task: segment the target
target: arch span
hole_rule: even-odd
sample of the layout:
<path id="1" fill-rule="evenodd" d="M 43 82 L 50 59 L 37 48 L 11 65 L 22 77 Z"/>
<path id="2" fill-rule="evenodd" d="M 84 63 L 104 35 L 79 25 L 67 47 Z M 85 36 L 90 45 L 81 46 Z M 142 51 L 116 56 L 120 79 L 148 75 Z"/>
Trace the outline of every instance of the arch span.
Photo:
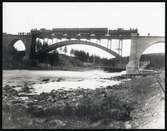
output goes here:
<path id="1" fill-rule="evenodd" d="M 150 42 L 149 44 L 146 45 L 146 47 L 143 49 L 141 54 L 143 54 L 150 47 L 156 44 L 163 43 L 165 44 L 165 41 L 154 41 L 154 42 Z M 164 45 L 165 46 L 165 45 Z M 165 48 L 165 47 L 164 48 Z"/>
<path id="2" fill-rule="evenodd" d="M 12 40 L 11 40 L 7 48 L 8 48 L 8 53 L 14 52 L 14 44 L 21 39 L 17 38 Z"/>
<path id="3" fill-rule="evenodd" d="M 116 57 L 121 59 L 122 57 L 120 55 L 113 51 L 105 47 L 100 45 L 93 42 L 85 41 L 81 40 L 83 41 L 79 40 L 70 40 L 68 41 L 64 41 L 58 42 L 54 44 L 49 46 L 44 49 L 39 50 L 36 54 L 37 56 L 45 52 L 48 52 L 54 49 L 56 49 L 63 46 L 77 44 L 88 45 L 96 47 L 101 49 L 107 52 Z"/>
<path id="4" fill-rule="evenodd" d="M 17 44 L 17 42 L 21 41 L 22 43 L 20 44 L 24 44 L 20 46 L 24 46 L 24 52 L 26 50 L 26 46 L 24 42 L 20 39 L 15 39 L 11 41 L 8 46 L 9 49 L 8 50 L 9 53 L 14 50 L 14 47 L 17 51 L 17 47 L 16 49 L 15 44 Z"/>
<path id="5" fill-rule="evenodd" d="M 131 50 L 129 59 L 129 63 L 127 64 L 126 69 L 127 74 L 135 74 L 139 73 L 139 61 L 141 56 L 145 50 L 154 44 L 161 43 L 165 43 L 165 37 L 159 36 L 137 36 L 132 38 L 131 46 Z"/>
<path id="6" fill-rule="evenodd" d="M 157 39 L 153 40 L 147 43 L 143 44 L 143 47 L 142 45 L 138 54 L 137 53 L 138 57 L 138 61 L 140 61 L 142 54 L 150 47 L 156 44 L 163 43 L 165 44 L 165 41 L 163 40 L 155 40 Z"/>
<path id="7" fill-rule="evenodd" d="M 25 60 L 23 61 L 30 61 L 31 57 L 31 53 L 34 52 L 30 49 L 32 49 L 32 46 L 33 40 L 31 35 L 16 35 L 7 34 L 3 35 L 3 44 L 2 42 L 3 46 L 3 56 L 4 60 L 6 58 L 10 58 L 10 54 L 11 56 L 10 51 L 12 54 L 14 50 L 13 49 L 13 45 L 19 40 L 20 40 L 24 43 L 25 49 L 25 55 L 23 59 Z"/>
<path id="8" fill-rule="evenodd" d="M 165 61 L 162 60 L 164 59 L 159 58 L 161 59 L 157 59 L 158 58 L 158 54 L 161 55 L 161 54 L 165 54 L 165 46 L 163 41 L 156 41 L 158 42 L 151 43 L 142 53 L 139 59 L 139 68 L 140 70 L 144 70 L 150 63 L 151 61 L 152 65 L 151 66 L 159 67 L 163 66 Z M 152 58 L 149 59 L 150 56 L 153 56 L 151 55 L 155 56 L 154 60 L 154 62 Z M 155 61 L 156 60 L 156 63 Z"/>

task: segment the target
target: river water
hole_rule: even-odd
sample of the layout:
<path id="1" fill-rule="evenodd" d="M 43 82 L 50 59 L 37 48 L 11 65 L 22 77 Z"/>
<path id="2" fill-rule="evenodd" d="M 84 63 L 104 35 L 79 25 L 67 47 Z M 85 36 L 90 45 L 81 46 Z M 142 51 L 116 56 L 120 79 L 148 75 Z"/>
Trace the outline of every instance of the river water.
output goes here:
<path id="1" fill-rule="evenodd" d="M 79 71 L 52 71 L 44 70 L 46 71 L 36 70 L 3 70 L 3 86 L 8 85 L 9 85 L 13 86 L 16 90 L 20 90 L 23 85 L 23 84 L 28 83 L 32 88 L 32 93 L 39 94 L 43 92 L 49 92 L 54 89 L 57 90 L 67 90 L 80 88 L 89 89 L 93 89 L 100 88 L 108 86 L 110 86 L 121 83 L 121 81 L 111 80 L 109 79 L 112 77 L 116 76 L 120 76 L 121 74 L 125 74 L 125 71 L 121 72 L 113 73 L 104 72 L 103 70 L 99 70 Z"/>

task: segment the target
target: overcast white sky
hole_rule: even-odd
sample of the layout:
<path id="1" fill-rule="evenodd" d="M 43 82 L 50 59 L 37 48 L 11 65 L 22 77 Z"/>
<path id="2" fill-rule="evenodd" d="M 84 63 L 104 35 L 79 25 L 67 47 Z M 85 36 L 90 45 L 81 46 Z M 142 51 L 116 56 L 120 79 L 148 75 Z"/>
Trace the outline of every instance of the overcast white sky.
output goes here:
<path id="1" fill-rule="evenodd" d="M 165 36 L 165 3 L 160 2 L 152 3 L 154 2 L 145 3 L 147 2 L 141 3 L 132 3 L 128 2 L 124 3 L 116 3 L 108 2 L 104 3 L 100 2 L 92 3 L 88 2 L 88 3 L 82 2 L 84 3 L 63 3 L 57 2 L 51 3 L 41 2 L 37 3 L 33 2 L 33 3 L 27 2 L 21 3 L 17 2 L 15 3 L 9 2 L 11 3 L 3 2 L 3 32 L 15 34 L 19 32 L 29 32 L 33 27 L 38 29 L 43 28 L 50 29 L 58 27 L 67 28 L 82 28 L 80 27 L 91 28 L 98 27 L 114 29 L 121 28 L 127 29 L 132 28 L 138 28 L 139 34 L 142 35 L 146 35 L 149 33 L 152 35 Z M 67 48 L 76 48 L 82 50 L 86 50 L 91 53 L 105 57 L 111 58 L 111 55 L 97 48 L 83 45 L 84 46 L 78 45 L 74 45 Z M 164 44 L 158 44 L 153 47 L 147 52 L 164 52 Z M 123 55 L 125 56 L 129 55 L 130 51 L 130 41 L 125 41 L 123 46 L 124 50 L 123 51 Z M 115 46 L 118 42 L 116 40 L 113 44 L 113 46 L 115 42 Z M 106 44 L 106 42 L 102 41 L 103 44 Z"/>

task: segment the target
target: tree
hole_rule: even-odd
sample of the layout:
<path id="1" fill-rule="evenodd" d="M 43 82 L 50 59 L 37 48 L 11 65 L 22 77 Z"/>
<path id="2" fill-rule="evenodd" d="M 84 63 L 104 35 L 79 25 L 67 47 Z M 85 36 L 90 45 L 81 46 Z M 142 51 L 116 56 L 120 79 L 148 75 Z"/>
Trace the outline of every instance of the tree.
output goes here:
<path id="1" fill-rule="evenodd" d="M 65 55 L 67 52 L 67 46 L 65 46 L 63 52 L 64 50 Z"/>
<path id="2" fill-rule="evenodd" d="M 45 40 L 43 43 L 43 48 L 45 48 L 49 45 L 48 44 Z"/>
<path id="3" fill-rule="evenodd" d="M 71 55 L 74 55 L 75 50 L 71 49 L 70 52 Z"/>
<path id="4" fill-rule="evenodd" d="M 48 56 L 48 64 L 49 62 L 52 66 L 57 64 L 59 60 L 58 52 L 56 50 L 54 51 L 52 52 L 54 53 L 49 53 Z"/>

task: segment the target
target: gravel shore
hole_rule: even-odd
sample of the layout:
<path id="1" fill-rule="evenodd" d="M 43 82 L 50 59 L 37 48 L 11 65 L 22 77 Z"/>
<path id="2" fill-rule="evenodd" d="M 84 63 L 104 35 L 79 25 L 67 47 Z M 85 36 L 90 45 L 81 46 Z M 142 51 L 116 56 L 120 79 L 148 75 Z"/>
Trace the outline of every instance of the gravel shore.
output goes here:
<path id="1" fill-rule="evenodd" d="M 124 82 L 118 85 L 108 86 L 104 88 L 92 89 L 75 89 L 67 91 L 65 90 L 53 90 L 48 93 L 42 93 L 38 95 L 31 94 L 31 88 L 30 83 L 24 84 L 19 91 L 15 90 L 15 86 L 12 86 L 7 84 L 3 85 L 3 98 L 2 102 L 3 106 L 3 118 L 2 125 L 4 129 L 17 129 L 15 128 L 24 129 L 74 129 L 78 128 L 95 129 L 135 129 L 164 128 L 164 94 L 156 80 L 152 75 L 143 77 L 140 76 Z M 164 86 L 164 74 L 161 74 L 162 83 Z"/>

